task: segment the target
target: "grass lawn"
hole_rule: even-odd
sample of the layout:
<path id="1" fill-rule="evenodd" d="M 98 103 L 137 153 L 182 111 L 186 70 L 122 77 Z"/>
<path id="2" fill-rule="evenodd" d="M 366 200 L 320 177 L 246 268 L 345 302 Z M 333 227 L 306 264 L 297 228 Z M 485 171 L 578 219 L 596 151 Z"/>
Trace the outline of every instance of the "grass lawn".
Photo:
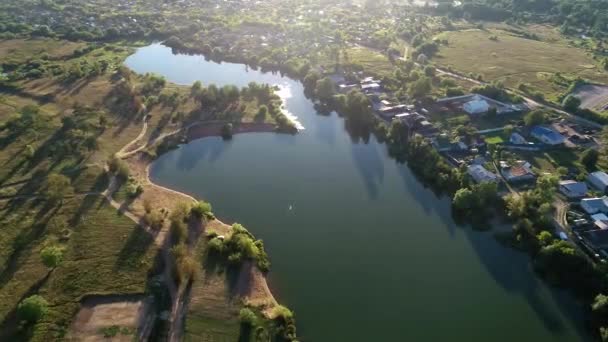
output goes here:
<path id="1" fill-rule="evenodd" d="M 475 29 L 466 30 L 441 33 L 438 38 L 447 40 L 450 45 L 441 47 L 438 55 L 432 59 L 437 64 L 444 66 L 452 66 L 455 70 L 465 73 L 482 74 L 485 81 L 502 81 L 507 87 L 516 88 L 520 82 L 529 84 L 535 89 L 545 93 L 548 100 L 556 100 L 558 95 L 565 91 L 567 87 L 554 83 L 549 79 L 558 72 L 567 77 L 580 77 L 602 83 L 608 83 L 608 73 L 601 71 L 595 60 L 583 50 L 566 45 L 565 40 L 557 41 L 553 38 L 548 42 L 523 38 L 504 30 L 494 29 L 483 30 Z M 494 35 L 496 40 L 489 39 Z"/>
<path id="2" fill-rule="evenodd" d="M 486 143 L 491 144 L 497 144 L 504 143 L 505 139 L 504 134 L 501 132 L 493 132 L 495 133 L 490 133 L 486 135 L 484 135 Z"/>

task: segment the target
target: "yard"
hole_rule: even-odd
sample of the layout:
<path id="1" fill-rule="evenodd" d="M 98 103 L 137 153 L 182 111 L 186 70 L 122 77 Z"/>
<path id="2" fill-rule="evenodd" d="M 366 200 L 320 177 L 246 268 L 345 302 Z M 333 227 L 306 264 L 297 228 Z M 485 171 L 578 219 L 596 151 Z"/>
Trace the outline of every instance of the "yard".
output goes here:
<path id="1" fill-rule="evenodd" d="M 571 149 L 563 148 L 553 150 L 533 152 L 531 151 L 511 151 L 503 152 L 512 155 L 516 159 L 524 160 L 530 162 L 531 165 L 540 172 L 546 172 L 556 174 L 559 167 L 564 167 L 568 169 L 574 168 L 580 171 L 584 171 L 584 167 L 579 162 L 581 151 L 576 149 Z"/>
<path id="2" fill-rule="evenodd" d="M 444 67 L 451 66 L 457 71 L 464 73 L 482 74 L 484 81 L 500 81 L 510 88 L 517 88 L 520 83 L 528 84 L 532 89 L 543 92 L 548 100 L 556 101 L 559 95 L 567 89 L 567 85 L 559 84 L 552 79 L 559 72 L 561 77 L 566 79 L 579 77 L 601 83 L 608 83 L 608 74 L 600 69 L 595 60 L 582 50 L 568 45 L 564 39 L 560 40 L 550 39 L 551 42 L 524 38 L 500 29 L 466 29 L 468 30 L 445 32 L 436 37 L 447 40 L 449 45 L 441 47 L 437 56 L 433 58 L 434 62 Z"/>

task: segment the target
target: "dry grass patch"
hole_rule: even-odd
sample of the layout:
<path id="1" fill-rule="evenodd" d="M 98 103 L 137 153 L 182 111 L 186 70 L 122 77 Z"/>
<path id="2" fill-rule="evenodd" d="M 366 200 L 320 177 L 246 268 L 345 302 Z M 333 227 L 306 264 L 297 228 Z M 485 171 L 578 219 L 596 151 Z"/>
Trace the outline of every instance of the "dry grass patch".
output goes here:
<path id="1" fill-rule="evenodd" d="M 571 78 L 580 77 L 603 83 L 608 82 L 608 73 L 600 70 L 593 58 L 580 49 L 569 46 L 560 41 L 552 43 L 537 40 L 522 38 L 508 32 L 500 30 L 485 30 L 472 29 L 460 31 L 446 32 L 439 35 L 439 39 L 447 39 L 449 45 L 440 47 L 440 53 L 434 58 L 435 62 L 443 66 L 451 66 L 456 70 L 466 73 L 482 74 L 485 81 L 502 81 L 508 87 L 515 88 L 521 83 L 526 83 L 548 95 L 549 100 L 556 100 L 558 96 L 566 90 L 564 86 L 551 82 L 551 76 L 558 73 Z"/>
<path id="2" fill-rule="evenodd" d="M 45 38 L 31 38 L 29 39 L 13 39 L 0 41 L 0 59 L 7 60 L 24 60 L 30 58 L 38 58 L 44 53 L 48 54 L 50 58 L 62 58 L 72 55 L 74 51 L 85 46 L 85 43 L 79 43 L 68 41 Z"/>

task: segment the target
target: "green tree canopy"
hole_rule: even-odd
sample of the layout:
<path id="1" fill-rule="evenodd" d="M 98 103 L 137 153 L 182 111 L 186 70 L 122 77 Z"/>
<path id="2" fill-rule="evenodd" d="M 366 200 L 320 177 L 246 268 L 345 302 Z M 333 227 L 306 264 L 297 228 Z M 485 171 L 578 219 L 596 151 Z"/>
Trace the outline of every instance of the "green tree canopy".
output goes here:
<path id="1" fill-rule="evenodd" d="M 334 95 L 335 91 L 334 85 L 333 82 L 330 78 L 326 77 L 316 81 L 315 90 L 316 95 L 322 100 L 326 101 L 330 99 Z"/>
<path id="2" fill-rule="evenodd" d="M 599 152 L 595 149 L 590 148 L 586 150 L 581 154 L 581 162 L 585 167 L 588 171 L 590 171 L 595 170 L 597 162 L 598 162 L 600 156 Z"/>
<path id="3" fill-rule="evenodd" d="M 576 112 L 579 108 L 581 104 L 581 100 L 577 97 L 572 95 L 568 95 L 564 101 L 564 102 L 563 106 L 566 111 L 572 112 Z"/>
<path id="4" fill-rule="evenodd" d="M 47 178 L 46 186 L 44 190 L 44 194 L 47 199 L 52 202 L 59 202 L 63 200 L 65 196 L 69 195 L 73 193 L 73 189 L 69 178 L 63 175 L 59 174 L 52 174 Z"/>
<path id="5" fill-rule="evenodd" d="M 23 300 L 18 306 L 17 309 L 17 315 L 20 320 L 23 320 L 29 323 L 34 323 L 44 317 L 48 312 L 48 303 L 42 296 L 38 295 L 33 295 Z"/>
<path id="6" fill-rule="evenodd" d="M 40 254 L 43 264 L 49 268 L 53 269 L 57 267 L 62 262 L 63 258 L 63 249 L 57 246 L 48 246 L 41 250 Z"/>
<path id="7" fill-rule="evenodd" d="M 539 125 L 545 123 L 546 119 L 546 117 L 545 113 L 541 110 L 535 110 L 530 112 L 524 116 L 524 122 L 526 126 L 532 126 Z"/>

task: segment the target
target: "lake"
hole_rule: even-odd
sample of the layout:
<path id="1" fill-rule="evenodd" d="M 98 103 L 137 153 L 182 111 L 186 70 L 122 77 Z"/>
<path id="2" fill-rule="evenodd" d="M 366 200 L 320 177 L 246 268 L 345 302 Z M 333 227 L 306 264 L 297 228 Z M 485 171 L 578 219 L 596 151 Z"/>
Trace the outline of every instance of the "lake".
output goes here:
<path id="1" fill-rule="evenodd" d="M 344 120 L 334 114 L 327 116 L 317 114 L 299 82 L 277 75 L 249 69 L 243 65 L 205 61 L 202 56 L 174 55 L 169 48 L 155 44 L 140 49 L 126 60 L 126 65 L 138 73 L 155 72 L 175 83 L 190 84 L 194 82 L 245 85 L 251 81 L 281 85 L 285 91 L 286 108 L 297 117 L 305 129 L 295 136 L 270 133 L 250 133 L 237 135 L 230 141 L 212 137 L 193 141 L 160 157 L 151 167 L 151 177 L 157 183 L 195 195 L 212 203 L 215 214 L 226 223 L 240 222 L 264 242 L 273 265 L 268 281 L 277 299 L 295 311 L 301 341 L 577 341 L 589 339 L 583 328 L 582 308 L 567 293 L 551 288 L 535 275 L 527 255 L 508 248 L 497 242 L 492 231 L 482 232 L 458 225 L 452 219 L 449 199 L 437 196 L 418 181 L 408 168 L 389 157 L 385 146 L 372 138 L 367 142 L 353 140 L 344 127 Z"/>

